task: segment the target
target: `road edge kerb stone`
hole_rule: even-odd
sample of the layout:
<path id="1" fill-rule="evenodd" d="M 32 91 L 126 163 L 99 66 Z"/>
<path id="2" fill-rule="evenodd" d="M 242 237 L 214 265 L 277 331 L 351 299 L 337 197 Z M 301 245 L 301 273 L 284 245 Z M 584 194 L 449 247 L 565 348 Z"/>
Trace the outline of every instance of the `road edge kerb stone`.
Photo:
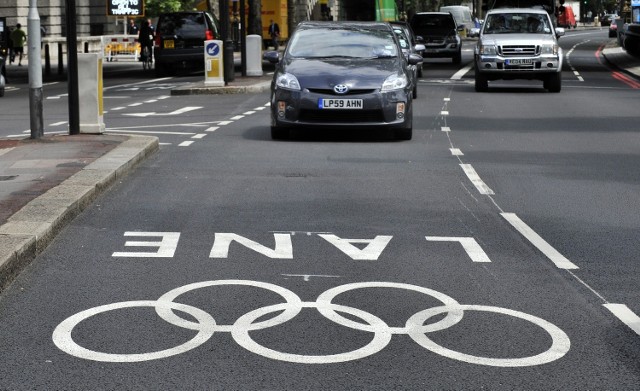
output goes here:
<path id="1" fill-rule="evenodd" d="M 159 150 L 159 141 L 157 137 L 143 136 L 128 136 L 128 139 L 112 150 L 106 153 L 60 184 L 30 202 L 9 218 L 6 223 L 0 226 L 0 292 L 4 290 L 18 275 L 28 265 L 47 247 L 59 231 L 71 221 L 100 195 L 119 179 L 127 175 L 149 156 Z"/>

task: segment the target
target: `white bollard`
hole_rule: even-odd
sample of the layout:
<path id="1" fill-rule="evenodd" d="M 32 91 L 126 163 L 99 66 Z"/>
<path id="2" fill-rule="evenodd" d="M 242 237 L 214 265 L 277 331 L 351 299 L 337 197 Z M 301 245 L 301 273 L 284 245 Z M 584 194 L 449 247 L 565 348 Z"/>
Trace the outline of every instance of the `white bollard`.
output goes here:
<path id="1" fill-rule="evenodd" d="M 78 80 L 79 104 L 79 119 L 80 133 L 102 134 L 105 130 L 104 118 L 103 95 L 103 89 L 102 58 L 101 54 L 93 53 L 77 53 L 78 73 Z"/>
<path id="2" fill-rule="evenodd" d="M 246 68 L 247 76 L 263 76 L 262 65 L 262 37 L 258 35 L 247 35 L 246 38 L 246 58 L 247 64 Z"/>

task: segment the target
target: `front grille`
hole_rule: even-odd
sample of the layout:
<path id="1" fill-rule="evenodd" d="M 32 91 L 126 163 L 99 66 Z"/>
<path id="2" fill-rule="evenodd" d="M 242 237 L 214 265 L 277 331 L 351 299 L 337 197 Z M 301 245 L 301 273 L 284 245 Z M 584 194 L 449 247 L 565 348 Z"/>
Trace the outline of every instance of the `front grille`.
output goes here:
<path id="1" fill-rule="evenodd" d="M 499 54 L 505 57 L 533 56 L 540 55 L 540 47 L 535 45 L 504 45 L 499 47 Z"/>
<path id="2" fill-rule="evenodd" d="M 299 115 L 299 120 L 303 122 L 332 123 L 363 123 L 370 122 L 375 123 L 384 122 L 384 117 L 382 111 L 378 110 L 323 110 L 301 109 Z"/>
<path id="3" fill-rule="evenodd" d="M 351 89 L 345 94 L 338 94 L 332 89 L 309 88 L 308 91 L 313 93 L 325 95 L 337 95 L 342 96 L 347 95 L 370 94 L 374 93 L 377 90 L 373 89 Z"/>

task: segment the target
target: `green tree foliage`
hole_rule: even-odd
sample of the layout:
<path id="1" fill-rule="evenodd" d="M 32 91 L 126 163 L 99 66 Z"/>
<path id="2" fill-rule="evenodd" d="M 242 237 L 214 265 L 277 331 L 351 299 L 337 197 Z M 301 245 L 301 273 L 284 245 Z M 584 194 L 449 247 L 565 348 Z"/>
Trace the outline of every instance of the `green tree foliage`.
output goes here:
<path id="1" fill-rule="evenodd" d="M 161 13 L 166 12 L 174 12 L 179 11 L 194 10 L 199 2 L 199 0 L 145 0 L 145 12 L 146 16 L 152 18 L 157 16 Z"/>

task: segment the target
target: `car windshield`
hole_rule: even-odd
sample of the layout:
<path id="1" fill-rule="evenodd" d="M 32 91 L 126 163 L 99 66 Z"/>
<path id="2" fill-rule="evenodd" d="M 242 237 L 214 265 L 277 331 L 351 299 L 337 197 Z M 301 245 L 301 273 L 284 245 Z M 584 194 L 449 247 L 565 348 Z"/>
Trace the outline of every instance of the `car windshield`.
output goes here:
<path id="1" fill-rule="evenodd" d="M 501 34 L 524 33 L 534 33 L 547 34 L 551 33 L 551 29 L 547 15 L 536 13 L 501 13 L 488 15 L 484 25 L 483 34 Z"/>
<path id="2" fill-rule="evenodd" d="M 329 28 L 316 29 L 299 30 L 293 37 L 287 49 L 289 56 L 309 58 L 334 58 L 338 57 L 353 58 L 369 58 L 392 57 L 397 56 L 397 46 L 390 31 L 371 29 Z"/>

